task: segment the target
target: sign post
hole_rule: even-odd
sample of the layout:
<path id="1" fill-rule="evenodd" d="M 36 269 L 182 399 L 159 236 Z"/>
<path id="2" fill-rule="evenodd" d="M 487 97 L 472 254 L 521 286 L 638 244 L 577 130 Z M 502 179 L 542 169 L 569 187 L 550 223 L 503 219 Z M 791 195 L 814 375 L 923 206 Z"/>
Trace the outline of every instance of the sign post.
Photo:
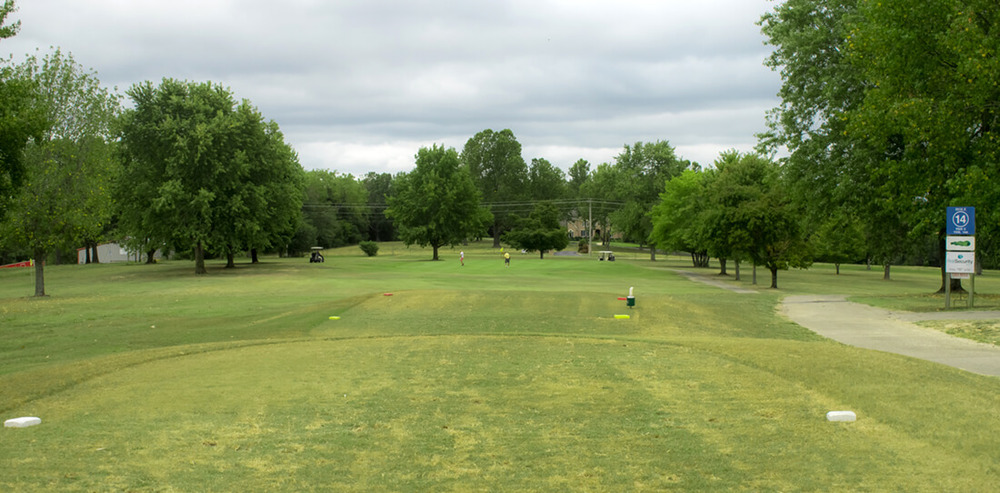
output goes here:
<path id="1" fill-rule="evenodd" d="M 974 307 L 975 249 L 975 207 L 947 207 L 946 216 L 946 249 L 945 270 L 947 277 L 945 284 L 945 309 L 951 308 L 951 279 L 970 279 L 970 289 L 968 301 L 968 307 Z"/>

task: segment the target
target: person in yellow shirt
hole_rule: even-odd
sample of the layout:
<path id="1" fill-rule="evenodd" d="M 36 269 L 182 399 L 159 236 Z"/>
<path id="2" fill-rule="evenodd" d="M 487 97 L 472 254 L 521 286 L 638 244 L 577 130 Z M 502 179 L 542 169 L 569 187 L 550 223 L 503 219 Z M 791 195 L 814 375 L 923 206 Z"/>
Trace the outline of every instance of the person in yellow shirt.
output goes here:
<path id="1" fill-rule="evenodd" d="M 506 267 L 509 267 L 510 263 L 510 257 L 509 252 L 505 252 L 504 255 L 504 262 Z"/>

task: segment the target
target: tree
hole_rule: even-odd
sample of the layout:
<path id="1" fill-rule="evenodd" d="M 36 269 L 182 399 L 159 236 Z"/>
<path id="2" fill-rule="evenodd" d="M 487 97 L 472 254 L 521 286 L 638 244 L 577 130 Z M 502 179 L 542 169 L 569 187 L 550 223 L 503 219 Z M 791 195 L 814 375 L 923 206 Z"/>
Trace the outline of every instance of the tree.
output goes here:
<path id="1" fill-rule="evenodd" d="M 206 273 L 204 258 L 207 249 L 230 254 L 236 248 L 266 247 L 279 242 L 278 238 L 289 236 L 297 217 L 298 181 L 301 171 L 293 152 L 284 144 L 275 124 L 263 122 L 258 112 L 246 101 L 237 106 L 229 89 L 209 82 L 199 83 L 164 79 L 158 87 L 149 82 L 134 85 L 128 92 L 135 107 L 125 112 L 122 123 L 123 171 L 116 188 L 122 232 L 147 245 L 168 244 L 179 250 L 193 249 L 196 275 Z"/>
<path id="2" fill-rule="evenodd" d="M 487 129 L 478 133 L 467 141 L 461 154 L 461 161 L 467 168 L 484 202 L 491 204 L 523 200 L 527 198 L 528 169 L 521 155 L 521 146 L 510 129 L 505 129 L 499 132 Z M 494 239 L 494 248 L 499 248 L 501 234 L 512 225 L 517 217 L 508 212 L 497 209 L 493 214 L 492 234 Z"/>
<path id="3" fill-rule="evenodd" d="M 665 183 L 664 190 L 660 195 L 660 201 L 651 209 L 650 216 L 653 227 L 649 240 L 653 245 L 665 250 L 690 252 L 694 267 L 707 267 L 709 258 L 706 222 L 707 201 L 705 187 L 705 173 L 690 168 Z"/>
<path id="4" fill-rule="evenodd" d="M 389 197 L 386 215 L 394 220 L 399 230 L 400 236 L 407 245 L 431 246 L 433 250 L 433 260 L 439 260 L 438 249 L 447 245 L 453 246 L 480 233 L 493 218 L 491 213 L 481 206 L 481 197 L 466 167 L 461 166 L 458 153 L 452 148 L 435 145 L 430 148 L 421 148 L 416 155 L 416 167 L 407 174 L 400 176 L 393 195 Z"/>
<path id="5" fill-rule="evenodd" d="M 43 108 L 37 104 L 36 84 L 29 78 L 24 77 L 11 67 L 0 65 L 0 221 L 4 218 L 11 198 L 22 184 L 24 178 L 25 168 L 23 160 L 23 150 L 30 138 L 40 139 L 43 131 L 48 125 Z M 0 40 L 15 36 L 20 26 L 20 21 L 5 25 L 6 17 L 17 9 L 13 0 L 6 0 L 0 8 Z"/>
<path id="6" fill-rule="evenodd" d="M 393 176 L 388 173 L 382 173 L 368 172 L 363 179 L 362 183 L 368 193 L 367 205 L 371 208 L 368 212 L 368 241 L 390 241 L 396 238 L 393 223 L 384 214 L 387 197 L 392 194 Z"/>
<path id="7" fill-rule="evenodd" d="M 777 289 L 777 271 L 791 267 L 807 267 L 811 260 L 811 253 L 801 233 L 798 213 L 781 183 L 780 168 L 772 161 L 756 154 L 745 154 L 727 164 L 712 182 L 708 190 L 710 205 L 716 211 L 715 226 L 711 233 L 718 238 L 725 238 L 732 251 L 745 252 L 755 264 L 767 267 L 771 273 L 771 288 Z"/>
<path id="8" fill-rule="evenodd" d="M 677 157 L 674 149 L 665 140 L 651 143 L 636 142 L 633 146 L 625 145 L 623 152 L 616 157 L 615 165 L 618 177 L 615 186 L 614 199 L 623 202 L 622 207 L 613 214 L 612 221 L 625 236 L 642 245 L 648 240 L 653 228 L 648 212 L 657 202 L 667 180 L 678 175 L 692 164 Z M 655 247 L 650 249 L 650 260 L 655 260 Z"/>
<path id="9" fill-rule="evenodd" d="M 609 245 L 612 233 L 611 215 L 620 205 L 616 193 L 619 176 L 617 168 L 608 163 L 602 163 L 590 174 L 589 178 L 581 187 L 581 206 L 586 208 L 588 216 L 592 217 L 593 224 L 588 225 L 592 233 L 599 236 L 602 245 Z"/>
<path id="10" fill-rule="evenodd" d="M 326 248 L 333 248 L 359 243 L 365 236 L 369 224 L 367 205 L 369 194 L 363 183 L 355 179 L 352 175 L 323 170 L 306 171 L 304 217 L 304 226 L 315 231 L 309 241 L 300 247 L 320 246 Z"/>
<path id="11" fill-rule="evenodd" d="M 864 232 L 858 219 L 850 215 L 843 209 L 831 211 L 830 216 L 818 229 L 814 238 L 818 246 L 818 259 L 825 262 L 829 262 L 835 265 L 836 274 L 840 275 L 840 264 L 847 262 L 852 262 L 862 259 L 865 254 L 865 242 Z"/>
<path id="12" fill-rule="evenodd" d="M 1000 89 L 995 85 L 1000 73 L 997 47 L 1000 43 L 1000 11 L 994 1 L 935 0 L 859 4 L 859 15 L 853 25 L 851 59 L 873 83 L 865 92 L 863 102 L 850 116 L 848 130 L 871 145 L 885 150 L 883 159 L 878 163 L 886 179 L 875 184 L 880 189 L 892 189 L 909 202 L 904 209 L 905 219 L 913 228 L 912 238 L 937 236 L 943 291 L 947 276 L 944 270 L 944 209 L 950 205 L 971 205 L 983 209 L 984 216 L 1000 220 L 1000 214 L 992 207 L 1000 192 L 1000 186 L 986 178 L 1000 173 Z M 953 281 L 954 289 L 961 289 L 961 284 Z M 992 226 L 993 221 L 986 219 L 984 225 Z"/>
<path id="13" fill-rule="evenodd" d="M 14 0 L 5 0 L 4 4 L 0 8 L 0 39 L 5 39 L 16 35 L 20 27 L 20 20 L 10 24 L 4 25 L 6 21 L 7 16 L 17 10 Z"/>
<path id="14" fill-rule="evenodd" d="M 22 153 L 25 168 L 23 189 L 13 199 L 11 212 L 2 225 L 4 241 L 17 243 L 30 251 L 35 259 L 35 296 L 45 296 L 44 267 L 48 254 L 61 249 L 73 249 L 74 245 L 88 242 L 110 222 L 110 184 L 115 172 L 116 161 L 113 154 L 112 125 L 120 108 L 118 95 L 102 87 L 95 73 L 87 71 L 69 55 L 57 50 L 40 60 L 33 56 L 17 67 L 18 76 L 33 83 L 38 91 L 37 108 L 43 120 L 49 123 L 39 137 L 29 142 Z"/>
<path id="15" fill-rule="evenodd" d="M 569 240 L 566 230 L 560 223 L 560 212 L 550 201 L 537 202 L 533 210 L 527 218 L 522 218 L 513 229 L 504 235 L 503 240 L 515 248 L 539 252 L 542 260 L 546 250 L 563 250 L 568 244 Z"/>
<path id="16" fill-rule="evenodd" d="M 528 172 L 528 178 L 529 196 L 532 201 L 551 200 L 555 200 L 562 199 L 566 192 L 566 177 L 564 172 L 560 169 L 552 165 L 548 160 L 540 158 L 532 159 Z"/>
<path id="17" fill-rule="evenodd" d="M 822 211 L 843 203 L 867 222 L 866 228 L 875 232 L 874 218 L 888 207 L 893 230 L 907 232 L 889 244 L 921 245 L 927 237 L 937 237 L 944 289 L 942 213 L 946 205 L 970 205 L 984 208 L 987 237 L 992 236 L 1000 219 L 1000 211 L 990 208 L 1000 196 L 1000 188 L 987 178 L 996 175 L 1000 156 L 1000 139 L 997 135 L 1000 66 L 996 47 L 1000 41 L 1000 10 L 989 0 L 953 0 L 882 2 L 814 0 L 789 0 L 762 19 L 763 30 L 777 48 L 769 64 L 783 73 L 782 104 L 773 114 L 771 141 L 785 143 L 790 148 L 789 175 L 818 203 L 815 210 Z M 957 279 L 951 283 L 960 290 Z"/>
<path id="18" fill-rule="evenodd" d="M 233 157 L 232 169 L 227 178 L 220 177 L 220 185 L 225 184 L 213 221 L 217 226 L 213 243 L 225 246 L 228 268 L 234 267 L 234 254 L 249 248 L 253 263 L 258 263 L 258 250 L 282 249 L 287 246 L 301 221 L 303 172 L 295 153 L 285 142 L 277 124 L 272 121 L 265 122 L 263 116 L 245 99 L 238 106 L 233 116 L 233 143 L 236 150 Z"/>
<path id="19" fill-rule="evenodd" d="M 568 189 L 567 193 L 572 198 L 579 198 L 581 193 L 581 189 L 584 183 L 589 179 L 590 171 L 590 166 L 589 162 L 583 159 L 580 159 L 571 166 L 569 173 L 569 180 L 567 184 Z"/>

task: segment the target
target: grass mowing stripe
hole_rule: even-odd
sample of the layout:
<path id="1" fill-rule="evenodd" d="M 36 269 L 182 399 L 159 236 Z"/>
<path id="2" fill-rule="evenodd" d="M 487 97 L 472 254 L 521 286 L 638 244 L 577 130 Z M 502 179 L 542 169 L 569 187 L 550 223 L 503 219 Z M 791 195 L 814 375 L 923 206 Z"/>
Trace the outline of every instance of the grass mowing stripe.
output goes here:
<path id="1" fill-rule="evenodd" d="M 425 262 L 427 251 L 399 249 L 394 256 L 367 259 L 348 249 L 328 252 L 326 265 L 307 264 L 302 259 L 270 259 L 257 266 L 226 270 L 210 262 L 210 276 L 193 277 L 186 261 L 151 266 L 51 266 L 48 300 L 30 300 L 30 275 L 0 272 L 0 401 L 11 403 L 10 414 L 41 414 L 44 426 L 4 433 L 0 446 L 1 488 L 8 490 L 208 489 L 347 490 L 591 489 L 596 490 L 841 489 L 988 490 L 999 473 L 999 381 L 908 358 L 845 347 L 822 339 L 775 314 L 774 306 L 783 294 L 828 293 L 868 296 L 893 305 L 931 304 L 939 273 L 930 269 L 894 268 L 894 282 L 881 281 L 881 273 L 845 266 L 841 278 L 825 267 L 781 273 L 777 292 L 749 285 L 748 269 L 738 286 L 757 289 L 758 295 L 741 295 L 687 281 L 664 269 L 691 268 L 676 260 L 605 262 L 588 259 L 515 257 L 509 270 L 490 248 L 471 246 L 465 268 L 446 254 L 443 262 Z M 833 407 L 857 410 L 858 423 L 827 424 L 822 415 Z M 614 320 L 629 286 L 636 286 L 638 304 L 629 321 Z M 976 281 L 986 305 L 998 284 L 987 275 Z M 200 347 L 205 352 L 150 361 L 154 357 Z"/>

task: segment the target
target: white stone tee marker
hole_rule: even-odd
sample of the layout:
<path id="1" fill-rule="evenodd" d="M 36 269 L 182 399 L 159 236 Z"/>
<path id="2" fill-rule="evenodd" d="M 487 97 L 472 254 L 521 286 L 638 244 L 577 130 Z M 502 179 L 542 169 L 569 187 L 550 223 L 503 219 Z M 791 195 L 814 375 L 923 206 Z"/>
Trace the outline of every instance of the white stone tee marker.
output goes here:
<path id="1" fill-rule="evenodd" d="M 37 417 L 21 417 L 19 418 L 9 419 L 4 422 L 4 427 L 17 428 L 23 428 L 40 424 L 41 423 L 41 419 Z"/>
<path id="2" fill-rule="evenodd" d="M 856 414 L 852 411 L 831 411 L 826 414 L 827 420 L 833 422 L 853 422 L 857 420 Z"/>

